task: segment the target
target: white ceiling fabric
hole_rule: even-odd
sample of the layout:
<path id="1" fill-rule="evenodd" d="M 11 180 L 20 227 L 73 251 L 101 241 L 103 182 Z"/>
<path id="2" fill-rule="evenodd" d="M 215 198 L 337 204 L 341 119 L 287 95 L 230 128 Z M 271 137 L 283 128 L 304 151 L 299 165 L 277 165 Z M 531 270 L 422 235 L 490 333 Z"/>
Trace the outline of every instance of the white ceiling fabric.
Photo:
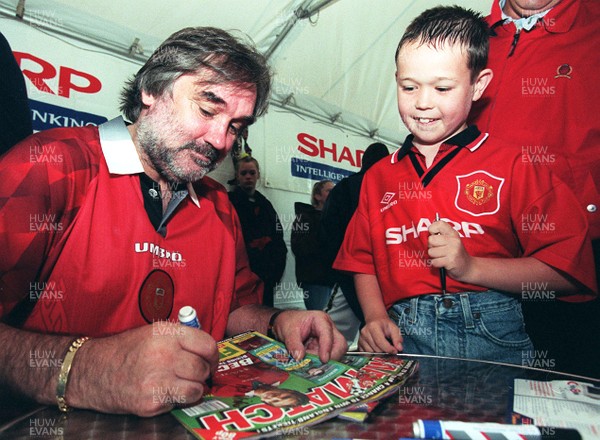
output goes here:
<path id="1" fill-rule="evenodd" d="M 120 57 L 141 64 L 168 35 L 186 26 L 214 26 L 229 30 L 238 30 L 250 37 L 262 53 L 268 54 L 275 76 L 271 105 L 291 107 L 294 112 L 340 126 L 357 134 L 368 135 L 398 145 L 407 134 L 397 114 L 393 56 L 397 43 L 407 24 L 423 10 L 439 4 L 453 4 L 458 2 L 445 0 L 191 0 L 184 1 L 142 0 L 119 1 L 107 0 L 0 0 L 0 15 L 13 18 L 20 5 L 24 5 L 23 21 L 54 35 L 74 37 Z M 460 4 L 486 14 L 491 8 L 491 0 L 460 0 Z M 129 57 L 130 48 L 136 40 L 140 49 Z"/>

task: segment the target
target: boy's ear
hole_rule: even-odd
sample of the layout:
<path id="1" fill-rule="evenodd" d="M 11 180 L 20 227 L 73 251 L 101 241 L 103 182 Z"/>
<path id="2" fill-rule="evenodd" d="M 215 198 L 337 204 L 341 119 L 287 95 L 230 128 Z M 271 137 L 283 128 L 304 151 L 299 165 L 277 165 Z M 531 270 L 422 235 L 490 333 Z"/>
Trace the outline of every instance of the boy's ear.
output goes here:
<path id="1" fill-rule="evenodd" d="M 479 74 L 474 83 L 474 92 L 473 96 L 472 101 L 477 101 L 482 95 L 485 89 L 486 89 L 493 77 L 493 73 L 491 69 L 483 69 Z"/>

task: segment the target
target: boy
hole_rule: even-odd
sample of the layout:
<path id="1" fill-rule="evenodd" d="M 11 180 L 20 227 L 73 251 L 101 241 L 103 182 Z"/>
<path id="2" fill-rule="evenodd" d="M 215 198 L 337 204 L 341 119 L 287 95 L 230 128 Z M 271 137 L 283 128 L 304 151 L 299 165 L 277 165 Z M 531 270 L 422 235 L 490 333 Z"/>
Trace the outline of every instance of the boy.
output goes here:
<path id="1" fill-rule="evenodd" d="M 354 273 L 358 296 L 366 319 L 359 343 L 360 350 L 417 353 L 522 363 L 534 351 L 523 324 L 518 295 L 540 294 L 554 301 L 556 294 L 580 293 L 569 300 L 588 300 L 594 293 L 595 282 L 586 221 L 572 193 L 542 167 L 537 167 L 522 156 L 520 148 L 489 137 L 465 123 L 473 101 L 479 99 L 494 74 L 486 67 L 489 29 L 477 14 L 459 7 L 438 7 L 426 11 L 414 20 L 401 39 L 396 52 L 398 107 L 401 118 L 411 133 L 400 150 L 378 163 L 365 175 L 358 209 L 350 224 L 334 268 Z"/>

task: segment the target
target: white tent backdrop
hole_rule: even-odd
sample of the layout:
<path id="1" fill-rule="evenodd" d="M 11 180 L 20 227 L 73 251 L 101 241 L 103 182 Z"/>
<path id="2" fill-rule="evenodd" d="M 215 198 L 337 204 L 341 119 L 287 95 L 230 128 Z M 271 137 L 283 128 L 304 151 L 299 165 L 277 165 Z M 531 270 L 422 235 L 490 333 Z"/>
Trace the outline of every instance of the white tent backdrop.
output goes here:
<path id="1" fill-rule="evenodd" d="M 230 30 L 238 30 L 248 35 L 262 52 L 268 54 L 275 73 L 273 104 L 280 106 L 285 102 L 296 111 L 310 114 L 364 135 L 376 135 L 389 142 L 398 142 L 406 133 L 397 116 L 393 78 L 394 71 L 393 56 L 397 43 L 407 24 L 420 12 L 435 5 L 458 3 L 487 14 L 491 6 L 491 0 L 330 0 L 195 0 L 167 2 L 155 0 L 121 2 L 116 0 L 0 0 L 0 13 L 6 17 L 14 17 L 20 3 L 24 4 L 23 22 L 50 35 L 69 35 L 94 44 L 129 60 L 142 61 L 170 34 L 186 26 L 215 26 Z M 9 42 L 16 44 L 14 36 Z"/>
<path id="2" fill-rule="evenodd" d="M 215 26 L 247 35 L 268 58 L 274 72 L 274 86 L 269 113 L 252 127 L 248 141 L 261 165 L 261 190 L 272 201 L 282 220 L 288 245 L 295 201 L 308 202 L 312 183 L 326 177 L 338 177 L 359 170 L 361 151 L 374 141 L 382 141 L 393 149 L 408 135 L 397 113 L 393 58 L 398 41 L 409 22 L 423 10 L 441 4 L 459 4 L 486 14 L 491 8 L 491 0 L 253 0 L 188 0 L 184 1 L 140 0 L 0 0 L 0 30 L 9 41 L 25 74 L 36 130 L 56 126 L 96 124 L 118 115 L 118 96 L 123 83 L 168 35 L 186 26 Z M 286 304 L 298 302 L 293 257 L 290 251 L 279 301 Z M 223 183 L 232 177 L 231 163 L 225 163 L 213 176 Z"/>

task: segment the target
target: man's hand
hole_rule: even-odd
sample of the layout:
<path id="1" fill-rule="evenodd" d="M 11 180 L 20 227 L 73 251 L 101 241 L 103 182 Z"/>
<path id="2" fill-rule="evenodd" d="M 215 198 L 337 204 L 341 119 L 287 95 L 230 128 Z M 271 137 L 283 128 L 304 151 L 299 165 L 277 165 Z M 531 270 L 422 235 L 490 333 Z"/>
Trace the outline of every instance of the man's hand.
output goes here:
<path id="1" fill-rule="evenodd" d="M 290 354 L 297 360 L 303 358 L 306 352 L 317 354 L 322 362 L 327 362 L 331 359 L 339 359 L 346 353 L 347 345 L 345 338 L 337 329 L 331 319 L 326 313 L 319 311 L 286 310 L 277 317 L 274 323 L 273 330 L 278 339 L 284 342 Z"/>
<path id="2" fill-rule="evenodd" d="M 472 268 L 473 260 L 464 247 L 458 232 L 448 223 L 443 221 L 434 221 L 429 228 L 428 247 L 428 254 L 431 258 L 432 266 L 438 268 L 446 268 L 448 275 L 454 279 L 460 281 L 466 280 Z"/>
<path id="3" fill-rule="evenodd" d="M 142 416 L 151 416 L 169 411 L 177 405 L 188 405 L 199 400 L 202 396 L 206 387 L 205 383 L 216 369 L 218 358 L 216 343 L 210 335 L 200 330 L 168 322 L 159 322 L 109 337 L 89 340 L 77 353 L 70 375 L 67 390 L 67 401 L 70 406 L 91 409 L 109 413 L 131 413 Z"/>

